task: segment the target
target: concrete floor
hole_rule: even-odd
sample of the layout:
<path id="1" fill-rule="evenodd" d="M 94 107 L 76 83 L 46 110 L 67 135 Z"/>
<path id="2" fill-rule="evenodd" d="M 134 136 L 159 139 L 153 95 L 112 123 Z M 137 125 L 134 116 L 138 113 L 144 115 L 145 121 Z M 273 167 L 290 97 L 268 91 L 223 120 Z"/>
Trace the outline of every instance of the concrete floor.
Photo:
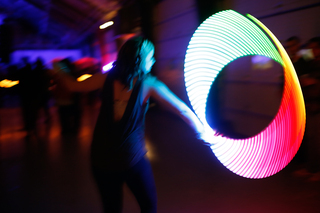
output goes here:
<path id="1" fill-rule="evenodd" d="M 292 172 L 298 167 L 292 162 L 284 169 L 275 175 L 268 178 L 256 180 L 247 179 L 236 175 L 223 167 L 211 152 L 210 148 L 203 146 L 200 141 L 196 140 L 189 127 L 177 118 L 152 107 L 147 114 L 146 121 L 146 134 L 148 154 L 152 164 L 158 193 L 158 213 L 320 213 L 320 182 L 312 182 L 305 178 L 292 176 Z M 97 213 L 102 212 L 101 204 L 90 171 L 88 159 L 91 136 L 99 107 L 85 108 L 79 135 L 61 137 L 56 107 L 51 107 L 51 121 L 46 123 L 42 115 L 38 120 L 38 136 L 29 139 L 23 130 L 20 107 L 0 109 L 0 179 L 1 186 L 0 201 L 0 213 Z M 131 193 L 124 187 L 125 192 L 123 213 L 139 213 L 139 208 Z"/>

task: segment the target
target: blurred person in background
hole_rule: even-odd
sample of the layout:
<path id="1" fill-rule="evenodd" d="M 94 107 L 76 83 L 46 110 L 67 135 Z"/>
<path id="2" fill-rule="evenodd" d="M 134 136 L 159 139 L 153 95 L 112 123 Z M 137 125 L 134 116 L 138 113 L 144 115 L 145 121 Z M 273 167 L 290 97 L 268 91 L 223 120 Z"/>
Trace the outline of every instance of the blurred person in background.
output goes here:
<path id="1" fill-rule="evenodd" d="M 76 134 L 78 132 L 81 120 L 80 93 L 69 91 L 66 86 L 58 81 L 55 81 L 55 85 L 52 90 L 53 98 L 54 96 L 55 105 L 57 106 L 58 110 L 59 117 L 62 135 Z M 66 58 L 59 61 L 54 62 L 53 66 L 59 66 L 63 70 L 66 75 L 76 81 L 76 68 L 73 62 L 68 58 Z"/>
<path id="2" fill-rule="evenodd" d="M 76 61 L 75 64 L 77 68 L 79 74 L 78 76 L 89 74 L 89 75 L 93 75 L 97 73 L 101 73 L 102 72 L 102 68 L 101 64 L 97 59 L 89 57 L 85 57 Z M 100 102 L 100 92 L 101 92 L 98 88 L 97 90 L 81 93 L 81 102 L 83 106 L 87 106 L 92 109 L 94 109 Z"/>
<path id="3" fill-rule="evenodd" d="M 46 121 L 50 119 L 49 106 L 48 107 L 49 95 L 49 86 L 50 78 L 41 58 L 37 58 L 37 60 L 32 64 L 27 57 L 22 57 L 22 67 L 18 71 L 18 72 L 15 76 L 20 81 L 18 85 L 23 118 L 24 122 L 24 127 L 27 132 L 27 136 L 32 138 L 37 135 L 37 123 L 40 116 L 40 110 L 43 109 L 45 113 Z"/>
<path id="4" fill-rule="evenodd" d="M 42 57 L 38 57 L 34 63 L 33 71 L 34 73 L 35 82 L 37 83 L 38 93 L 38 98 L 39 110 L 43 110 L 45 118 L 46 123 L 50 121 L 51 117 L 49 109 L 50 108 L 49 103 L 51 96 L 49 89 L 50 85 L 50 77 L 48 73 L 48 69 L 44 64 Z M 39 111 L 38 114 L 39 116 Z"/>
<path id="5" fill-rule="evenodd" d="M 302 88 L 303 94 L 305 99 L 306 111 L 306 129 L 305 134 L 307 150 L 307 163 L 306 170 L 304 174 L 311 176 L 308 180 L 316 181 L 320 181 L 320 131 L 319 133 L 320 126 L 320 37 L 314 37 L 308 41 L 306 47 L 309 60 L 307 65 L 308 71 L 306 74 L 300 76 L 299 78 Z"/>
<path id="6" fill-rule="evenodd" d="M 123 184 L 126 183 L 138 202 L 142 213 L 153 213 L 157 211 L 157 201 L 155 184 L 151 166 L 149 161 L 145 155 L 146 151 L 144 144 L 144 120 L 148 107 L 150 98 L 171 112 L 178 115 L 182 119 L 195 131 L 195 135 L 204 136 L 204 128 L 201 122 L 189 107 L 173 93 L 170 91 L 166 85 L 150 74 L 151 69 L 155 61 L 154 56 L 154 46 L 150 41 L 142 37 L 133 37 L 124 44 L 119 51 L 117 59 L 114 63 L 114 67 L 108 72 L 104 74 L 99 73 L 81 82 L 77 82 L 64 73 L 60 71 L 63 67 L 55 67 L 56 73 L 52 73 L 60 81 L 71 91 L 90 91 L 102 88 L 102 103 L 96 125 L 94 131 L 91 149 L 91 162 L 93 175 L 99 190 L 105 212 L 119 213 L 122 209 Z"/>
<path id="7" fill-rule="evenodd" d="M 292 62 L 299 80 L 305 76 L 309 71 L 309 69 L 308 58 L 304 57 L 304 54 L 308 52 L 306 49 L 303 49 L 303 46 L 299 37 L 295 36 L 292 36 L 286 40 L 285 45 L 284 45 L 289 56 Z M 298 176 L 303 176 L 308 173 L 305 168 L 305 164 L 307 161 L 308 156 L 307 152 L 307 145 L 308 145 L 306 136 L 304 136 L 302 143 L 295 157 L 293 163 L 297 163 L 298 169 L 293 173 Z M 304 88 L 302 87 L 303 92 Z"/>
<path id="8" fill-rule="evenodd" d="M 308 58 L 305 58 L 304 55 L 307 51 L 308 50 L 302 49 L 302 46 L 300 38 L 296 36 L 291 36 L 293 37 L 288 38 L 285 43 L 286 50 L 293 64 L 295 69 L 298 76 L 299 77 L 300 76 L 308 73 Z"/>
<path id="9" fill-rule="evenodd" d="M 298 54 L 301 49 L 301 42 L 300 38 L 296 36 L 292 36 L 286 40 L 285 47 L 290 58 L 293 63 L 297 62 L 300 58 L 301 58 L 299 54 Z"/>
<path id="10" fill-rule="evenodd" d="M 32 137 L 36 136 L 36 125 L 38 108 L 38 93 L 39 91 L 37 87 L 38 82 L 36 81 L 36 77 L 33 71 L 32 67 L 32 63 L 30 62 L 28 57 L 21 58 L 22 65 L 18 72 L 19 88 L 20 101 L 21 101 L 22 114 L 24 123 L 24 128 L 27 132 L 27 137 Z"/>

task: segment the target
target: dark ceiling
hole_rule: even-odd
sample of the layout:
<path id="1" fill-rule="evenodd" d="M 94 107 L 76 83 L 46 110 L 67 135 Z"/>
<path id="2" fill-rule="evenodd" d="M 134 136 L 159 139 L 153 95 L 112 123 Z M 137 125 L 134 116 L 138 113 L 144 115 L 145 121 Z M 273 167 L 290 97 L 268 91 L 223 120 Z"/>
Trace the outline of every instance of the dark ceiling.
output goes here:
<path id="1" fill-rule="evenodd" d="M 116 18 L 120 9 L 134 4 L 136 0 L 0 0 L 0 21 L 4 18 L 4 23 L 9 26 L 11 32 L 10 36 L 14 38 L 14 49 L 43 48 L 72 48 L 79 45 L 94 33 L 98 29 L 99 25 L 105 22 Z"/>

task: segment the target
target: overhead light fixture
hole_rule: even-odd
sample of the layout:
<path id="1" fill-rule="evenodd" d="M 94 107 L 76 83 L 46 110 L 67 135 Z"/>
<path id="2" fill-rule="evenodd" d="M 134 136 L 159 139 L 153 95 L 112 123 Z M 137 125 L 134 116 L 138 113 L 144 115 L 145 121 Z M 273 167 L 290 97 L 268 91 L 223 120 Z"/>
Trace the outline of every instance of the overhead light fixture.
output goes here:
<path id="1" fill-rule="evenodd" d="M 104 29 L 114 24 L 114 22 L 113 21 L 109 21 L 99 26 L 100 29 Z"/>

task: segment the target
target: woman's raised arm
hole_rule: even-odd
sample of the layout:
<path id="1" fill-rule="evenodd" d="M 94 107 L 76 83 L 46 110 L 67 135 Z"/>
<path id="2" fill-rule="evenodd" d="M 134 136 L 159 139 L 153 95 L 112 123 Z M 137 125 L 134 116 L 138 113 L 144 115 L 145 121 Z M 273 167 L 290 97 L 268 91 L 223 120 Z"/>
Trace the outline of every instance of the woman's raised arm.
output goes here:
<path id="1" fill-rule="evenodd" d="M 95 74 L 94 74 L 90 77 L 80 82 L 76 80 L 67 74 L 63 74 L 59 77 L 62 79 L 60 79 L 64 85 L 69 91 L 76 92 L 87 92 L 96 90 L 102 88 L 104 84 L 107 74 L 97 73 Z"/>
<path id="2" fill-rule="evenodd" d="M 107 74 L 99 73 L 94 74 L 90 77 L 85 80 L 79 82 L 71 76 L 60 69 L 60 67 L 56 65 L 52 71 L 51 69 L 51 74 L 53 78 L 53 79 L 59 83 L 63 84 L 66 89 L 72 92 L 87 92 L 96 90 L 102 88 L 104 84 Z"/>
<path id="3" fill-rule="evenodd" d="M 156 102 L 162 106 L 169 111 L 177 115 L 182 119 L 190 126 L 199 134 L 202 134 L 204 130 L 203 124 L 201 122 L 192 110 L 179 98 L 162 82 L 155 77 L 148 77 L 146 81 L 145 80 L 145 85 L 147 92 L 147 98 L 150 97 Z"/>

